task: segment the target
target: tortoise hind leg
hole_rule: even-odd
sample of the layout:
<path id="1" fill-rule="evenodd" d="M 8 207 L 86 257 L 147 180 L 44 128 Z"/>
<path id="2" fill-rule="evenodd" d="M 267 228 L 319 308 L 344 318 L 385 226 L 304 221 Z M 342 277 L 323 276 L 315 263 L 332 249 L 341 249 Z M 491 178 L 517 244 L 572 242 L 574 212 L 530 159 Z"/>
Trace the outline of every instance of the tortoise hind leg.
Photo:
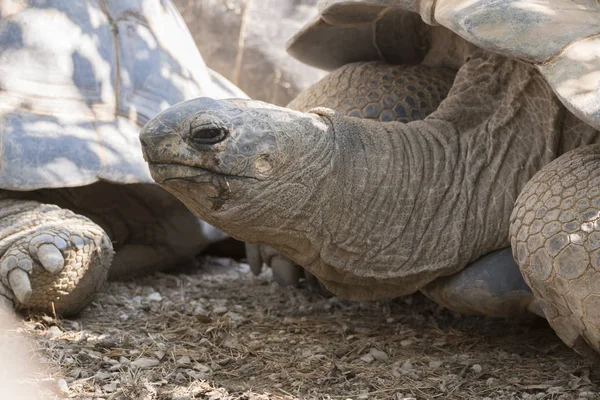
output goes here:
<path id="1" fill-rule="evenodd" d="M 87 218 L 57 206 L 22 199 L 2 199 L 0 205 L 0 295 L 11 300 L 17 309 L 28 309 L 49 313 L 55 311 L 62 315 L 72 315 L 77 313 L 92 301 L 93 297 L 105 282 L 113 254 L 112 244 L 104 230 Z"/>
<path id="2" fill-rule="evenodd" d="M 485 315 L 499 317 L 524 317 L 529 316 L 533 313 L 543 317 L 539 302 L 535 299 L 530 288 L 526 284 L 517 265 L 514 261 L 510 247 L 487 254 L 470 264 L 461 271 L 448 277 L 439 278 L 422 288 L 421 292 L 434 301 L 443 306 L 454 311 L 466 314 Z"/>

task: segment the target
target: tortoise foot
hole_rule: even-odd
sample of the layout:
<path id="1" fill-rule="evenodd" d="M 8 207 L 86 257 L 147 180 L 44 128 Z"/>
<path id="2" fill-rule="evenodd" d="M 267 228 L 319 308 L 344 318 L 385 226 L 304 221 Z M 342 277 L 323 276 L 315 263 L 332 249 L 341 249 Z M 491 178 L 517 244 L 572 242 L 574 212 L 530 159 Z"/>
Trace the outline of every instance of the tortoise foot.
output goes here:
<path id="1" fill-rule="evenodd" d="M 252 272 L 256 275 L 260 274 L 264 265 L 272 269 L 273 279 L 276 283 L 283 287 L 291 286 L 296 287 L 299 285 L 300 279 L 304 277 L 304 269 L 292 261 L 282 255 L 276 250 L 270 247 L 262 245 L 246 243 L 246 255 Z"/>
<path id="2" fill-rule="evenodd" d="M 510 247 L 489 253 L 470 264 L 461 271 L 451 276 L 439 278 L 427 285 L 421 290 L 425 295 L 439 304 L 454 311 L 466 314 L 483 315 L 512 318 L 519 317 L 528 317 L 539 313 L 539 302 L 534 299 L 531 289 L 527 286 L 513 258 Z"/>
<path id="3" fill-rule="evenodd" d="M 44 204 L 33 201 L 15 200 L 1 200 L 0 205 L 0 296 L 13 301 L 14 307 L 20 310 L 25 309 L 41 312 L 55 312 L 62 315 L 74 315 L 89 303 L 105 281 L 113 255 L 112 243 L 105 232 L 97 225 L 87 218 L 53 205 Z"/>

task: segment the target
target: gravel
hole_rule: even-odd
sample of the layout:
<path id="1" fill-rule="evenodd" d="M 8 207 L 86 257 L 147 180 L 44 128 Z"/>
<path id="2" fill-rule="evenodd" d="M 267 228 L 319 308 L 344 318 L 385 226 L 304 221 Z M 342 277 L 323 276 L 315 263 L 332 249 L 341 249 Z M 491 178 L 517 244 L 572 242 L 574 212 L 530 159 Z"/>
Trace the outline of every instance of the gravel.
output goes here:
<path id="1" fill-rule="evenodd" d="M 44 379 L 52 379 L 52 397 L 57 398 L 94 399 L 247 399 L 415 399 L 570 400 L 599 398 L 598 370 L 592 361 L 583 359 L 562 343 L 544 321 L 521 322 L 462 316 L 439 307 L 422 296 L 415 295 L 388 302 L 358 303 L 349 302 L 305 288 L 281 288 L 273 284 L 268 271 L 255 278 L 247 266 L 224 259 L 205 258 L 200 270 L 174 274 L 159 274 L 127 282 L 112 282 L 78 318 L 67 320 L 47 316 L 26 318 L 14 332 L 27 335 L 29 345 L 45 370 L 28 381 L 41 383 Z"/>

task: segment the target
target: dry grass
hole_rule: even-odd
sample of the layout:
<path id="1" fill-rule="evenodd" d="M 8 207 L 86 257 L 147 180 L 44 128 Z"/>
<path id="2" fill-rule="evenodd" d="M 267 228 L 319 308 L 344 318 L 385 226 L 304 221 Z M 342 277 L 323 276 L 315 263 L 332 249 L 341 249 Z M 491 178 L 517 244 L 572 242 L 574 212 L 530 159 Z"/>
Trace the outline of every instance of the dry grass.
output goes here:
<path id="1" fill-rule="evenodd" d="M 228 260 L 206 259 L 204 270 L 176 275 L 161 274 L 132 282 L 113 282 L 77 320 L 57 320 L 48 317 L 29 319 L 21 325 L 37 343 L 52 376 L 65 378 L 69 386 L 68 397 L 82 399 L 295 399 L 299 398 L 354 399 L 556 399 L 600 398 L 600 388 L 594 380 L 595 366 L 565 347 L 543 321 L 522 323 L 461 316 L 440 308 L 421 296 L 413 296 L 386 303 L 351 303 L 302 289 L 282 289 L 271 283 L 268 276 L 253 277 L 247 267 Z"/>

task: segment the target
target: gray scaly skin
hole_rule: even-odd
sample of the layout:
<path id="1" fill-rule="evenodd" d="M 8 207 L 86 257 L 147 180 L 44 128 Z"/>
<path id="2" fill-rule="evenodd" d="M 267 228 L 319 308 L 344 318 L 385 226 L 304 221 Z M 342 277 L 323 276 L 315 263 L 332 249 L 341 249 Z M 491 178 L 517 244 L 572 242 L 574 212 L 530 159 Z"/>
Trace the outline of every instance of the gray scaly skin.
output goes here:
<path id="1" fill-rule="evenodd" d="M 88 304 L 105 281 L 113 256 L 113 245 L 104 230 L 87 218 L 53 205 L 17 199 L 0 199 L 0 295 L 16 302 L 17 306 L 25 305 L 29 308 L 46 310 L 53 303 L 54 311 L 75 314 Z"/>
<path id="2" fill-rule="evenodd" d="M 425 120 L 406 123 L 350 118 L 324 108 L 301 112 L 246 100 L 217 101 L 203 98 L 179 104 L 161 113 L 144 127 L 140 137 L 154 178 L 197 215 L 241 240 L 268 244 L 318 277 L 333 293 L 349 299 L 362 300 L 386 299 L 414 292 L 439 277 L 454 274 L 484 254 L 510 246 L 508 236 L 510 216 L 515 200 L 528 180 L 545 165 L 569 150 L 600 141 L 598 132 L 581 122 L 563 107 L 541 75 L 530 66 L 479 50 L 471 50 L 460 68 L 448 97 Z"/>
<path id="3" fill-rule="evenodd" d="M 303 92 L 289 104 L 288 108 L 300 111 L 307 111 L 316 107 L 327 107 L 343 115 L 377 120 L 406 122 L 424 118 L 437 109 L 440 103 L 447 95 L 457 71 L 450 68 L 428 67 L 394 66 L 381 62 L 352 63 L 338 69 Z M 246 243 L 246 252 L 249 264 L 255 274 L 261 273 L 263 263 L 271 267 L 274 279 L 280 286 L 289 286 L 298 284 L 300 278 L 304 277 L 312 283 L 317 283 L 312 275 L 270 247 Z"/>

